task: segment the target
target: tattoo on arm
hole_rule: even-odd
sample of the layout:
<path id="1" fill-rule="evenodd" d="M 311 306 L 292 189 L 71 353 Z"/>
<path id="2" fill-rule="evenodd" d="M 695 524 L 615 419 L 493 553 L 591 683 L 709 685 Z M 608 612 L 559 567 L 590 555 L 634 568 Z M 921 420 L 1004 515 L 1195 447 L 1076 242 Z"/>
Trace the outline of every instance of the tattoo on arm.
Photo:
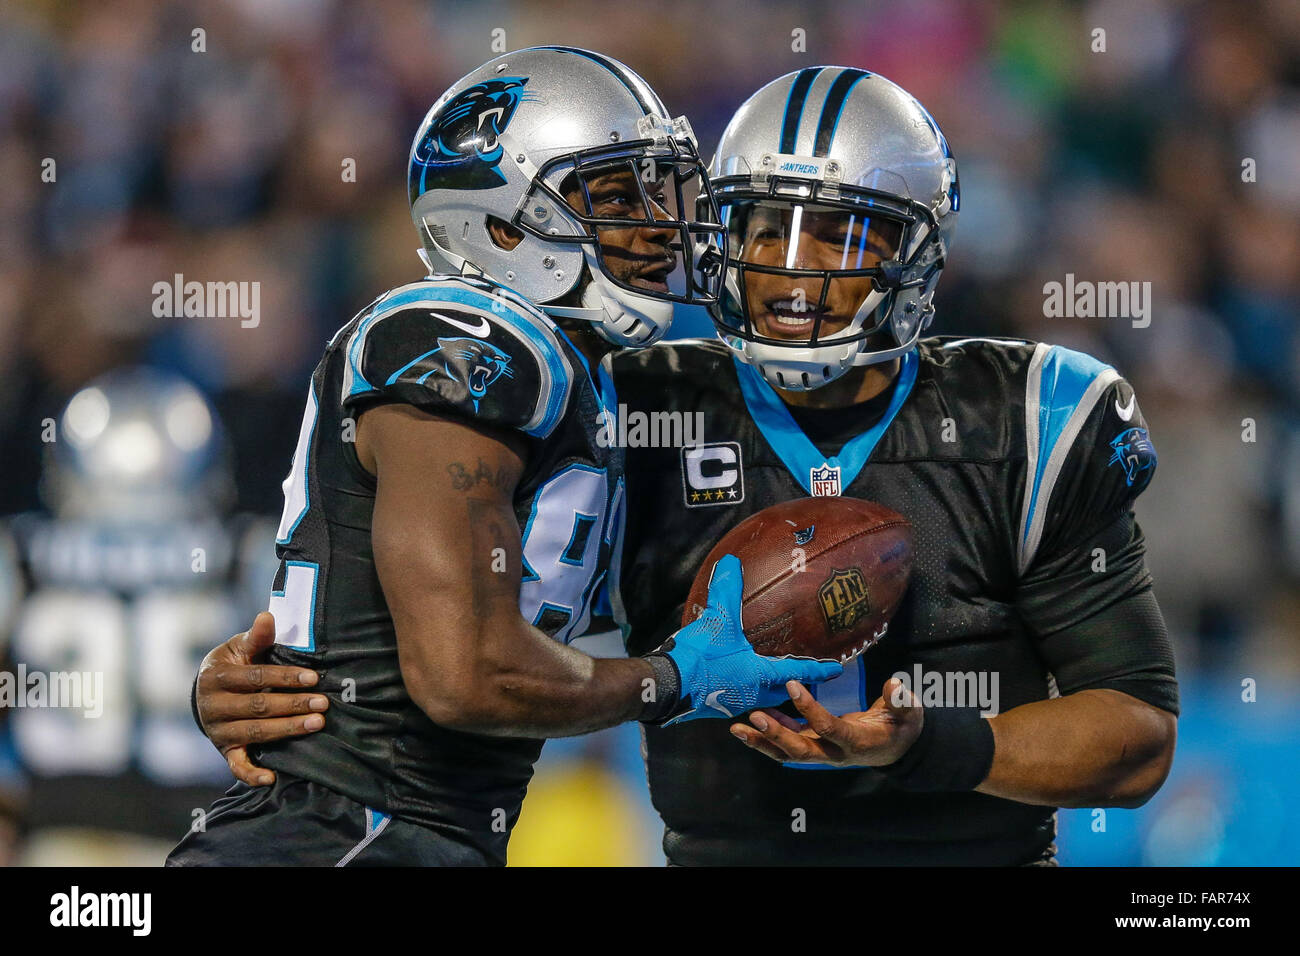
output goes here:
<path id="1" fill-rule="evenodd" d="M 467 491 L 485 484 L 490 488 L 506 491 L 512 490 L 514 486 L 514 476 L 504 464 L 494 470 L 489 463 L 479 457 L 476 466 L 471 467 L 462 462 L 452 462 L 446 466 L 453 488 L 459 491 Z"/>
<path id="2" fill-rule="evenodd" d="M 500 603 L 504 602 L 517 610 L 521 563 L 517 545 L 511 544 L 519 538 L 518 528 L 513 516 L 497 504 L 479 499 L 469 498 L 467 502 L 469 512 L 473 575 L 472 586 L 472 611 L 478 618 L 488 617 Z"/>

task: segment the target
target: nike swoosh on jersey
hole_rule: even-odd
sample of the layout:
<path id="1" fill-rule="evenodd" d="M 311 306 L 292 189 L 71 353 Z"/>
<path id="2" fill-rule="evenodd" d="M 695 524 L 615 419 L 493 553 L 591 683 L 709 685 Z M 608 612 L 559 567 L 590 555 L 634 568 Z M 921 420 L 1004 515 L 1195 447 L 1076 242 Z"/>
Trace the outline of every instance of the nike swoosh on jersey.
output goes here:
<path id="1" fill-rule="evenodd" d="M 719 711 L 726 716 L 730 717 L 734 715 L 716 700 L 725 692 L 722 690 L 717 690 L 707 695 L 705 699 L 705 705 Z"/>
<path id="2" fill-rule="evenodd" d="M 445 315 L 430 311 L 432 316 L 474 336 L 485 337 L 489 335 L 491 328 L 487 318 L 480 318 L 479 325 L 470 325 L 457 320 Z"/>
<path id="3" fill-rule="evenodd" d="M 1121 420 L 1127 422 L 1132 418 L 1135 406 L 1135 394 L 1130 394 L 1129 400 L 1125 406 L 1121 406 L 1117 396 L 1114 402 L 1115 411 Z"/>

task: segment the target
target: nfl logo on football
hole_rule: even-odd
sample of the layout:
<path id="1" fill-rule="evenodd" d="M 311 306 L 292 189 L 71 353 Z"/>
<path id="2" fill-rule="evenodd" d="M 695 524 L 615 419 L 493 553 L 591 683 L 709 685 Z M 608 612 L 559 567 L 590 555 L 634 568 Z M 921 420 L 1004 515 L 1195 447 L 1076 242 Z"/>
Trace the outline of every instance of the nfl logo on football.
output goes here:
<path id="1" fill-rule="evenodd" d="M 817 497 L 832 497 L 841 495 L 841 469 L 837 466 L 833 467 L 825 464 L 820 468 L 810 468 L 811 495 Z"/>

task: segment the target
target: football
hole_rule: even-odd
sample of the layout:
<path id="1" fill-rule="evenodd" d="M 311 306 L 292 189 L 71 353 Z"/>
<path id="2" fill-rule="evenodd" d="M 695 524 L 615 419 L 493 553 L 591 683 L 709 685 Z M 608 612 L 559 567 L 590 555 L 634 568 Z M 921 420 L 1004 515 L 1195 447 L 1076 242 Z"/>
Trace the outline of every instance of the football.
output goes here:
<path id="1" fill-rule="evenodd" d="M 815 497 L 782 502 L 751 516 L 727 533 L 709 553 L 697 574 L 683 612 L 683 626 L 698 617 L 707 602 L 708 585 L 714 563 L 727 552 L 738 556 L 743 568 L 742 626 L 756 652 L 769 656 L 794 656 L 847 662 L 882 638 L 906 591 L 913 565 L 913 534 L 907 518 L 875 502 L 841 497 Z"/>

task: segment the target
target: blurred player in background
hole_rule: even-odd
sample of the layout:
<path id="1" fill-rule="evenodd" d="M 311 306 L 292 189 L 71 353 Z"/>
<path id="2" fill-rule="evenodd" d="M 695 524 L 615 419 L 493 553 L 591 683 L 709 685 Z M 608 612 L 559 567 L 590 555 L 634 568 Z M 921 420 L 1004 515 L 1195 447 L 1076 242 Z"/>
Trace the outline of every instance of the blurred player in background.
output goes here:
<path id="1" fill-rule="evenodd" d="M 1156 456 L 1131 388 L 1113 369 L 1080 352 L 1015 340 L 919 338 L 933 316 L 932 296 L 948 254 L 960 203 L 956 163 L 934 119 L 902 88 L 863 70 L 816 66 L 780 78 L 750 97 L 725 131 L 711 169 L 732 248 L 725 295 L 713 311 L 721 341 L 674 343 L 616 356 L 614 372 L 629 412 L 704 411 L 707 442 L 694 448 L 628 448 L 628 516 L 620 589 L 631 654 L 653 648 L 677 629 L 698 564 L 729 528 L 768 505 L 812 494 L 850 495 L 878 501 L 908 516 L 918 533 L 912 586 L 884 641 L 817 692 L 801 691 L 795 709 L 765 710 L 728 729 L 753 750 L 743 750 L 718 722 L 644 729 L 651 794 L 667 825 L 664 847 L 670 862 L 685 864 L 1028 864 L 1053 862 L 1055 806 L 1139 806 L 1161 785 L 1172 761 L 1178 698 L 1168 634 L 1153 593 L 1131 504 L 1151 480 Z M 965 674 L 996 689 L 988 702 L 950 698 L 922 708 L 890 675 L 915 670 L 947 679 Z"/>
<path id="2" fill-rule="evenodd" d="M 189 827 L 194 808 L 206 804 L 222 784 L 225 767 L 200 748 L 186 697 L 175 689 L 202 658 L 211 628 L 237 622 L 261 605 L 275 566 L 268 519 L 229 513 L 233 480 L 222 427 L 204 396 L 190 382 L 158 369 L 130 366 L 97 379 L 75 395 L 56 424 L 47 452 L 42 489 L 49 511 L 18 515 L 6 522 L 0 585 L 6 597 L 7 673 L 14 675 L 25 706 L 9 700 L 0 732 L 16 773 L 28 843 L 21 860 L 31 864 L 159 864 L 177 830 Z M 81 701 L 56 700 L 53 674 L 85 678 Z M 39 680 L 48 688 L 44 702 L 30 693 Z"/>
<path id="3" fill-rule="evenodd" d="M 409 196 L 430 276 L 383 295 L 334 336 L 312 379 L 276 541 L 282 561 L 271 600 L 275 630 L 274 665 L 318 668 L 331 716 L 323 731 L 275 743 L 259 755 L 277 778 L 267 790 L 238 784 L 168 858 L 171 864 L 500 864 L 543 738 L 580 734 L 636 719 L 658 722 L 728 716 L 761 701 L 782 702 L 785 681 L 801 674 L 814 681 L 839 673 L 838 664 L 760 659 L 739 631 L 740 568 L 733 556 L 718 562 L 706 616 L 646 659 L 594 659 L 566 645 L 591 627 L 621 521 L 623 453 L 600 435 L 617 401 L 603 358 L 617 346 L 649 346 L 667 330 L 675 304 L 716 302 L 726 248 L 688 122 L 672 118 L 645 81 L 621 64 L 590 51 L 551 47 L 506 53 L 460 79 L 436 102 L 416 135 L 410 157 Z M 249 698 L 231 694 L 207 712 L 216 717 L 257 717 Z M 228 753 L 233 765 L 250 772 L 246 758 Z"/>

